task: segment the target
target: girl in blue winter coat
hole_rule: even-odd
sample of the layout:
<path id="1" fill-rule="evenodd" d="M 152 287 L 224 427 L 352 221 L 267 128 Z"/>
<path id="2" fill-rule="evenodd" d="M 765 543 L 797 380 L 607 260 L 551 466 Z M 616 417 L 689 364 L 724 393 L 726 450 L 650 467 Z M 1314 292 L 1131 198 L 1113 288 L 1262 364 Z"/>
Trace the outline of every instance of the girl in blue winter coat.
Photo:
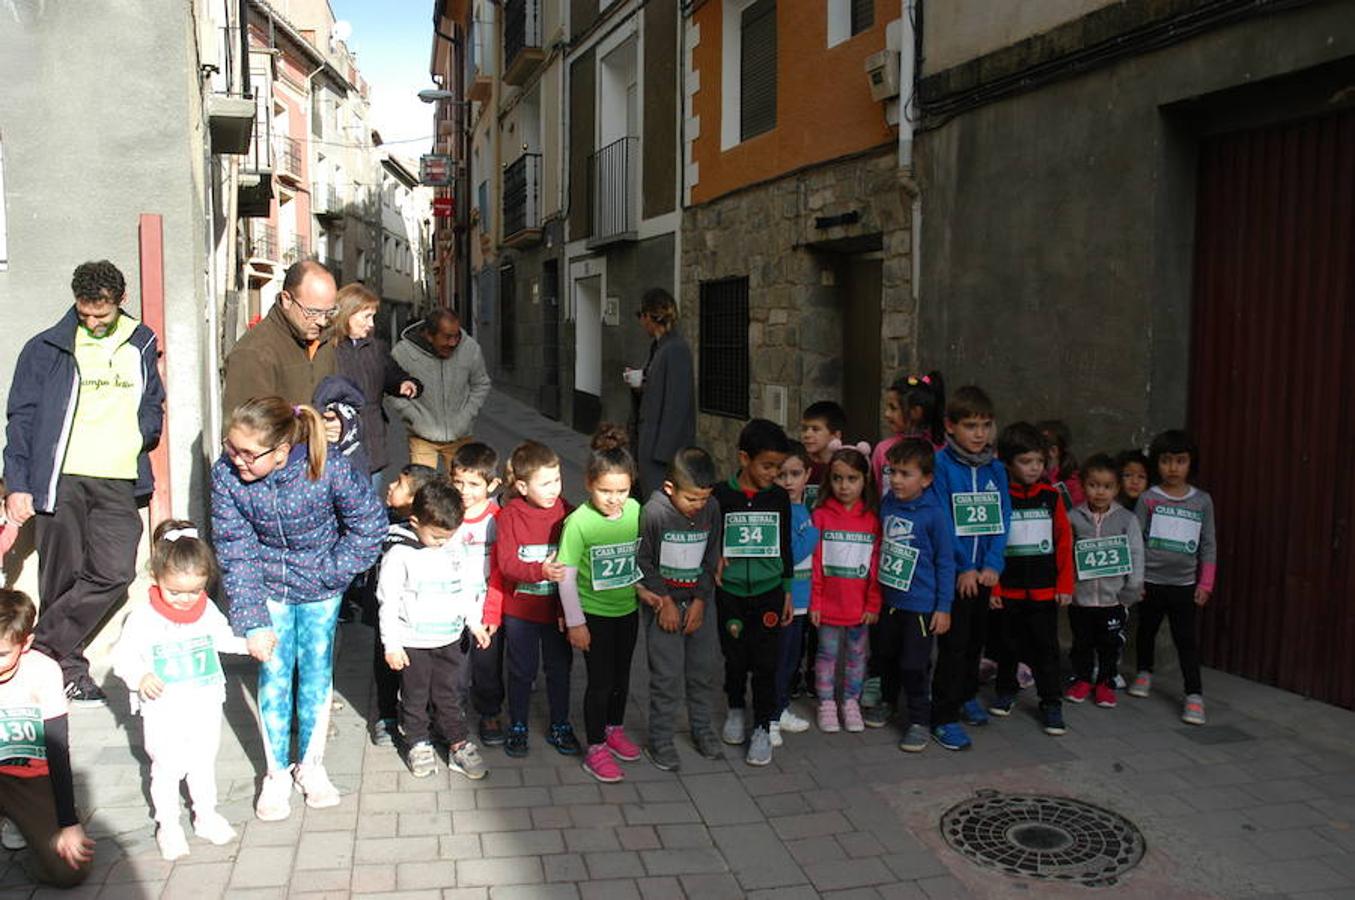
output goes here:
<path id="1" fill-rule="evenodd" d="M 327 457 L 324 422 L 317 410 L 269 397 L 252 399 L 236 409 L 230 418 L 222 454 L 211 470 L 213 535 L 234 632 L 247 638 L 248 651 L 260 662 L 258 701 L 267 758 L 267 772 L 256 806 L 257 817 L 268 822 L 288 818 L 293 782 L 310 807 L 319 808 L 339 804 L 339 794 L 324 772 L 323 757 L 332 693 L 334 639 L 341 596 L 353 577 L 376 562 L 387 520 L 366 472 L 355 471 L 344 456 Z M 291 751 L 294 713 L 298 731 L 299 763 L 294 767 Z"/>

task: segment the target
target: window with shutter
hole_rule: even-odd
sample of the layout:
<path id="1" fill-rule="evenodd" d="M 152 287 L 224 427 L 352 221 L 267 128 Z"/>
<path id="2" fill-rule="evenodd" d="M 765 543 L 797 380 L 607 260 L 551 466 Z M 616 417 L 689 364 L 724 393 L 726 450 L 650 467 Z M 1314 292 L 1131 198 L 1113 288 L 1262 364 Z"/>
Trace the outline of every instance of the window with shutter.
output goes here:
<path id="1" fill-rule="evenodd" d="M 699 341 L 699 405 L 702 412 L 744 419 L 749 415 L 749 281 L 746 276 L 701 282 L 700 287 Z"/>
<path id="2" fill-rule="evenodd" d="M 771 130 L 776 126 L 777 66 L 776 0 L 758 0 L 743 11 L 741 21 L 740 77 L 741 81 L 740 141 Z"/>
<path id="3" fill-rule="evenodd" d="M 850 0 L 850 32 L 853 36 L 869 29 L 874 25 L 874 0 Z"/>

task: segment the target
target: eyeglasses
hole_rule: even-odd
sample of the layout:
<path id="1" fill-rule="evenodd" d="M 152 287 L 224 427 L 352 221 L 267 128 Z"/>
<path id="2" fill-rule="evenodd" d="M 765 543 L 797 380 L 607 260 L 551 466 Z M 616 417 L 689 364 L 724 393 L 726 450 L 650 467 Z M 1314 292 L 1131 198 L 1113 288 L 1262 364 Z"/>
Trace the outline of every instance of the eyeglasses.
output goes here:
<path id="1" fill-rule="evenodd" d="M 279 444 L 257 453 L 236 448 L 228 439 L 223 439 L 222 444 L 223 453 L 232 459 L 243 463 L 247 466 L 253 466 L 257 461 L 278 449 Z"/>
<path id="2" fill-rule="evenodd" d="M 288 298 L 292 304 L 300 310 L 304 318 L 308 321 L 314 321 L 329 320 L 338 314 L 338 306 L 321 309 L 309 307 L 299 302 L 296 298 L 289 295 Z"/>

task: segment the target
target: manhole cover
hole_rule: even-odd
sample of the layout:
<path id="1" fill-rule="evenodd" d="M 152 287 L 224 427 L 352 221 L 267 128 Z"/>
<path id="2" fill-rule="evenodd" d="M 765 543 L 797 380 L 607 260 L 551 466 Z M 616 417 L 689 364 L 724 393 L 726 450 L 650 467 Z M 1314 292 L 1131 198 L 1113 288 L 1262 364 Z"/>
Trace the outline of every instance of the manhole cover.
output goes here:
<path id="1" fill-rule="evenodd" d="M 1016 876 L 1073 882 L 1092 887 L 1112 885 L 1141 860 L 1145 850 L 1144 838 L 1132 823 L 1115 813 L 1080 801 L 1060 797 L 1000 794 L 994 791 L 980 791 L 976 797 L 945 812 L 940 823 L 943 836 L 951 847 L 975 863 Z"/>

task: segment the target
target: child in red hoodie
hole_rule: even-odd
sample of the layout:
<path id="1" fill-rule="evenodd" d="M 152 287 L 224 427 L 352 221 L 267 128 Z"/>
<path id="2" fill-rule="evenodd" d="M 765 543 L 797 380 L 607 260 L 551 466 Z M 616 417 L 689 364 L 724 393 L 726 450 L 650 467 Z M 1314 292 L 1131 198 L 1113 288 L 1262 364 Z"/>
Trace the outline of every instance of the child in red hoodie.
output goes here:
<path id="1" fill-rule="evenodd" d="M 562 628 L 563 619 L 557 586 L 564 576 L 564 566 L 556 561 L 556 551 L 564 518 L 571 508 L 562 497 L 560 461 L 554 450 L 530 440 L 516 448 L 510 458 L 507 478 L 517 494 L 497 515 L 497 539 L 493 545 L 493 565 L 502 584 L 501 605 L 492 591 L 487 597 L 483 618 L 486 626 L 501 626 L 506 638 L 508 662 L 507 695 L 510 724 L 504 746 L 508 757 L 524 757 L 528 751 L 528 716 L 532 684 L 543 656 L 551 726 L 546 739 L 560 754 L 577 755 L 581 749 L 569 722 L 569 689 L 572 652 Z"/>
<path id="2" fill-rule="evenodd" d="M 862 444 L 860 449 L 848 447 L 837 450 L 829 461 L 826 487 L 811 518 L 821 537 L 813 556 L 809 616 L 819 635 L 815 669 L 815 687 L 819 699 L 818 724 L 823 732 L 861 732 L 865 728 L 859 702 L 866 668 L 869 626 L 877 620 L 882 602 L 877 576 L 881 526 L 876 511 L 879 493 L 872 485 L 868 445 Z M 842 690 L 841 720 L 835 697 L 838 656 L 846 652 Z"/>

